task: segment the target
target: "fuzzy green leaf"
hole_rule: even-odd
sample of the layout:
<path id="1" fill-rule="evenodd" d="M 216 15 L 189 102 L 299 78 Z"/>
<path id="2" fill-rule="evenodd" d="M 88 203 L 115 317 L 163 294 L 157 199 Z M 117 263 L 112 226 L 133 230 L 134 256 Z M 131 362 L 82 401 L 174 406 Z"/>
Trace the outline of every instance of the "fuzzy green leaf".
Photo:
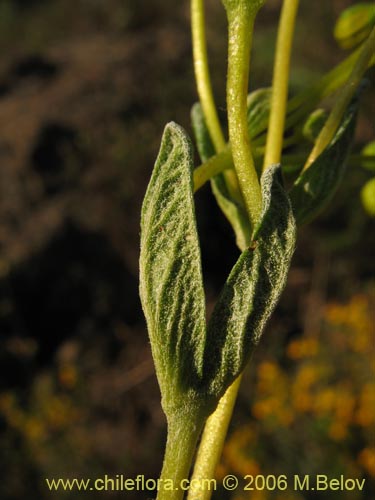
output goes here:
<path id="1" fill-rule="evenodd" d="M 266 170 L 261 179 L 263 202 L 261 222 L 254 232 L 252 246 L 244 251 L 233 268 L 216 305 L 208 325 L 206 349 L 204 363 L 204 379 L 208 385 L 208 392 L 220 396 L 234 379 L 241 373 L 263 332 L 265 325 L 278 301 L 286 282 L 287 275 L 295 246 L 296 227 L 291 205 L 287 194 L 283 188 L 279 166 L 273 166 Z"/>
<path id="2" fill-rule="evenodd" d="M 206 329 L 205 320 L 205 302 L 201 269 L 201 259 L 195 217 L 192 186 L 192 151 L 190 142 L 184 130 L 175 123 L 166 125 L 159 153 L 143 203 L 141 219 L 140 294 L 148 328 L 157 375 L 162 395 L 163 408 L 168 415 L 174 408 L 194 404 L 196 392 L 192 387 L 197 385 L 201 376 Z"/>
<path id="3" fill-rule="evenodd" d="M 250 225 L 246 211 L 244 207 L 230 197 L 227 187 L 225 179 L 223 174 L 219 174 L 211 179 L 211 185 L 213 193 L 220 208 L 233 228 L 235 234 L 238 247 L 242 250 L 248 245 L 250 234 Z M 202 162 L 206 161 L 216 153 L 210 137 L 202 109 L 198 102 L 193 107 L 191 113 L 192 124 L 199 154 Z"/>
<path id="4" fill-rule="evenodd" d="M 334 194 L 338 187 L 345 171 L 346 165 L 354 135 L 358 103 L 356 100 L 349 108 L 334 138 L 330 144 L 314 162 L 309 167 L 300 174 L 291 189 L 289 193 L 298 226 L 310 221 L 317 216 L 322 209 L 326 206 Z"/>

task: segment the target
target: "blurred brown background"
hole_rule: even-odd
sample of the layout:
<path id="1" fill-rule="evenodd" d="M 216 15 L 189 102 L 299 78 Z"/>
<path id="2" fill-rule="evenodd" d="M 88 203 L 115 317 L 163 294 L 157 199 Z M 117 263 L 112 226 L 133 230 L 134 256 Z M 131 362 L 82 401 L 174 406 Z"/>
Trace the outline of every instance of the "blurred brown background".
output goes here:
<path id="1" fill-rule="evenodd" d="M 189 114 L 196 97 L 191 59 L 188 2 L 161 0 L 0 0 L 0 472 L 0 497 L 6 500 L 86 497 L 85 492 L 48 492 L 43 478 L 101 477 L 107 475 L 159 477 L 165 436 L 165 424 L 138 295 L 139 211 L 165 122 L 175 120 L 191 132 Z M 371 431 L 375 418 L 370 410 L 374 385 L 371 357 L 373 346 L 373 224 L 360 205 L 359 192 L 369 173 L 353 167 L 328 211 L 309 227 L 302 229 L 287 290 L 252 364 L 239 399 L 227 449 L 219 472 L 301 474 L 313 473 L 342 474 L 367 477 L 366 490 L 357 495 L 336 497 L 372 499 L 370 477 L 375 471 L 375 450 Z M 293 57 L 291 88 L 293 94 L 346 56 L 336 46 L 331 33 L 334 22 L 342 8 L 354 2 L 334 0 L 327 2 L 302 2 Z M 208 301 L 211 305 L 238 254 L 232 234 L 206 186 L 196 197 Z M 269 85 L 280 1 L 268 0 L 258 17 L 252 62 L 251 88 Z M 221 113 L 225 114 L 226 21 L 220 1 L 208 0 L 208 29 L 214 86 Z M 366 91 L 357 133 L 359 146 L 374 138 L 374 89 Z M 90 498 L 148 499 L 153 492 L 89 493 Z M 273 406 L 264 377 L 275 387 L 284 380 L 282 402 Z M 316 413 L 316 403 L 327 389 L 334 393 L 320 412 Z M 297 496 L 257 493 L 251 499 L 302 498 Z M 299 406 L 301 395 L 311 390 L 312 403 Z M 334 498 L 323 492 L 303 498 Z M 361 337 L 360 348 L 347 340 Z M 229 493 L 218 492 L 216 498 L 229 499 Z M 301 376 L 307 365 L 313 374 Z M 320 371 L 325 362 L 331 371 Z M 251 498 L 237 493 L 232 498 Z M 293 389 L 299 375 L 302 383 Z"/>

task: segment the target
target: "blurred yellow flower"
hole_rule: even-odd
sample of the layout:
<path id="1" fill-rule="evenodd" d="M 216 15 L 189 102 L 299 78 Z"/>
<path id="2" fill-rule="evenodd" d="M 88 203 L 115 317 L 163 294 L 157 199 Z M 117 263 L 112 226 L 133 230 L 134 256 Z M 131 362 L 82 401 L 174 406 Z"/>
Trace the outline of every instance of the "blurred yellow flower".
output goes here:
<path id="1" fill-rule="evenodd" d="M 250 456 L 247 450 L 251 449 L 250 443 L 252 443 L 254 439 L 254 435 L 248 425 L 246 425 L 235 431 L 224 448 L 223 453 L 224 462 L 227 468 L 240 476 L 244 476 L 248 474 L 255 475 L 260 473 L 260 468 L 256 461 Z"/>
<path id="2" fill-rule="evenodd" d="M 336 397 L 334 389 L 330 387 L 329 388 L 325 388 L 320 391 L 316 396 L 313 403 L 313 409 L 314 413 L 318 416 L 322 416 L 332 413 L 335 403 L 335 399 Z"/>
<path id="3" fill-rule="evenodd" d="M 313 338 L 307 338 L 305 339 L 295 340 L 290 343 L 287 348 L 287 354 L 290 359 L 296 360 L 309 357 L 313 357 L 317 355 L 319 350 L 319 345 L 317 339 Z"/>
<path id="4" fill-rule="evenodd" d="M 329 429 L 329 435 L 333 440 L 337 441 L 341 441 L 345 439 L 347 437 L 348 433 L 348 429 L 346 425 L 342 422 L 338 421 L 334 421 L 331 425 Z"/>
<path id="5" fill-rule="evenodd" d="M 63 364 L 63 365 L 59 367 L 58 376 L 59 381 L 62 387 L 66 388 L 67 389 L 71 389 L 75 387 L 77 382 L 77 377 L 78 379 L 76 367 L 71 364 Z"/>
<path id="6" fill-rule="evenodd" d="M 30 417 L 25 420 L 24 431 L 24 433 L 28 439 L 32 442 L 38 442 L 42 440 L 45 436 L 45 433 L 43 424 L 38 418 L 34 417 Z"/>
<path id="7" fill-rule="evenodd" d="M 364 449 L 360 452 L 360 453 L 358 457 L 358 463 L 366 470 L 369 475 L 375 478 L 375 447 L 369 447 Z"/>

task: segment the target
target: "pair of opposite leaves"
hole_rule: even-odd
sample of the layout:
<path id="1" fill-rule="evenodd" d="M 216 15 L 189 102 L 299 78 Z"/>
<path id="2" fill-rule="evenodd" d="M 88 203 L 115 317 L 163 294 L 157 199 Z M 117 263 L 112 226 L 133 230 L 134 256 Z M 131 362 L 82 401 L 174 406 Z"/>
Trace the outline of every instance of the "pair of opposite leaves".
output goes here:
<path id="1" fill-rule="evenodd" d="M 206 326 L 205 301 L 201 267 L 201 260 L 193 197 L 193 156 L 190 141 L 183 129 L 175 123 L 168 124 L 165 129 L 159 153 L 143 204 L 141 222 L 140 293 L 149 333 L 156 370 L 162 396 L 162 404 L 167 416 L 198 411 L 209 415 L 227 388 L 242 371 L 261 336 L 266 323 L 278 301 L 285 284 L 296 241 L 296 223 L 314 214 L 336 186 L 342 170 L 344 145 L 352 132 L 355 112 L 348 112 L 333 142 L 311 167 L 298 178 L 289 195 L 283 187 L 280 166 L 272 166 L 265 171 L 261 179 L 263 205 L 261 219 L 251 237 L 251 245 L 243 251 L 228 277 L 209 321 Z"/>

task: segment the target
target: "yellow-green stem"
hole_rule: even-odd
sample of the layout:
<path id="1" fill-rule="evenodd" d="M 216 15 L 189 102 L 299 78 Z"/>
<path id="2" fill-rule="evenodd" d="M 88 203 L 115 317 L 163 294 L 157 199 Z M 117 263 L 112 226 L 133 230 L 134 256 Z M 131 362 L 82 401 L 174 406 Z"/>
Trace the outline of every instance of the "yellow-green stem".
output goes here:
<path id="1" fill-rule="evenodd" d="M 213 95 L 208 63 L 205 28 L 204 0 L 191 0 L 191 19 L 192 35 L 193 53 L 194 67 L 198 94 L 211 138 L 217 152 L 221 151 L 226 145 L 217 113 Z"/>
<path id="2" fill-rule="evenodd" d="M 374 27 L 365 43 L 363 45 L 361 51 L 349 77 L 346 83 L 342 88 L 327 120 L 317 139 L 303 169 L 307 169 L 324 150 L 332 140 L 340 124 L 344 114 L 359 85 L 363 75 L 367 68 L 370 61 L 374 54 L 375 48 L 375 27 Z"/>
<path id="3" fill-rule="evenodd" d="M 208 419 L 206 423 L 199 448 L 191 480 L 191 486 L 188 495 L 187 500 L 210 500 L 213 491 L 205 487 L 205 480 L 210 479 L 214 477 L 217 465 L 220 459 L 231 417 L 241 381 L 242 375 L 240 375 L 227 390 L 221 399 L 214 413 Z"/>
<path id="4" fill-rule="evenodd" d="M 234 166 L 250 221 L 254 227 L 259 219 L 261 211 L 261 191 L 251 149 L 247 120 L 247 100 L 248 84 L 253 27 L 256 13 L 253 9 L 247 8 L 242 5 L 233 12 L 228 13 L 228 34 L 229 38 L 228 55 L 227 96 L 227 104 L 229 135 L 232 151 Z"/>
<path id="5" fill-rule="evenodd" d="M 168 434 L 163 466 L 159 482 L 160 487 L 157 496 L 157 500 L 182 500 L 184 495 L 185 488 L 188 484 L 190 470 L 198 439 L 203 427 L 204 419 L 199 413 L 195 415 L 185 415 L 168 420 Z"/>
<path id="6" fill-rule="evenodd" d="M 271 104 L 271 108 L 265 153 L 263 169 L 265 169 L 269 166 L 280 162 L 283 143 L 283 139 L 286 111 L 287 105 L 290 61 L 290 57 L 294 31 L 295 21 L 299 3 L 299 0 L 284 0 L 280 20 L 276 46 L 276 51 L 273 78 Z"/>
<path id="7" fill-rule="evenodd" d="M 226 146 L 226 142 L 221 127 L 213 94 L 208 62 L 205 25 L 204 0 L 191 0 L 191 16 L 192 38 L 194 68 L 198 94 L 209 133 L 217 153 L 221 152 Z M 237 201 L 242 202 L 241 196 L 239 190 L 237 177 L 235 171 L 227 171 L 224 175 L 229 193 Z"/>
<path id="8" fill-rule="evenodd" d="M 231 149 L 227 146 L 223 151 L 213 156 L 201 165 L 197 167 L 194 171 L 194 193 L 198 190 L 211 178 L 225 171 L 228 172 L 228 169 L 232 168 L 233 165 L 232 160 Z"/>

